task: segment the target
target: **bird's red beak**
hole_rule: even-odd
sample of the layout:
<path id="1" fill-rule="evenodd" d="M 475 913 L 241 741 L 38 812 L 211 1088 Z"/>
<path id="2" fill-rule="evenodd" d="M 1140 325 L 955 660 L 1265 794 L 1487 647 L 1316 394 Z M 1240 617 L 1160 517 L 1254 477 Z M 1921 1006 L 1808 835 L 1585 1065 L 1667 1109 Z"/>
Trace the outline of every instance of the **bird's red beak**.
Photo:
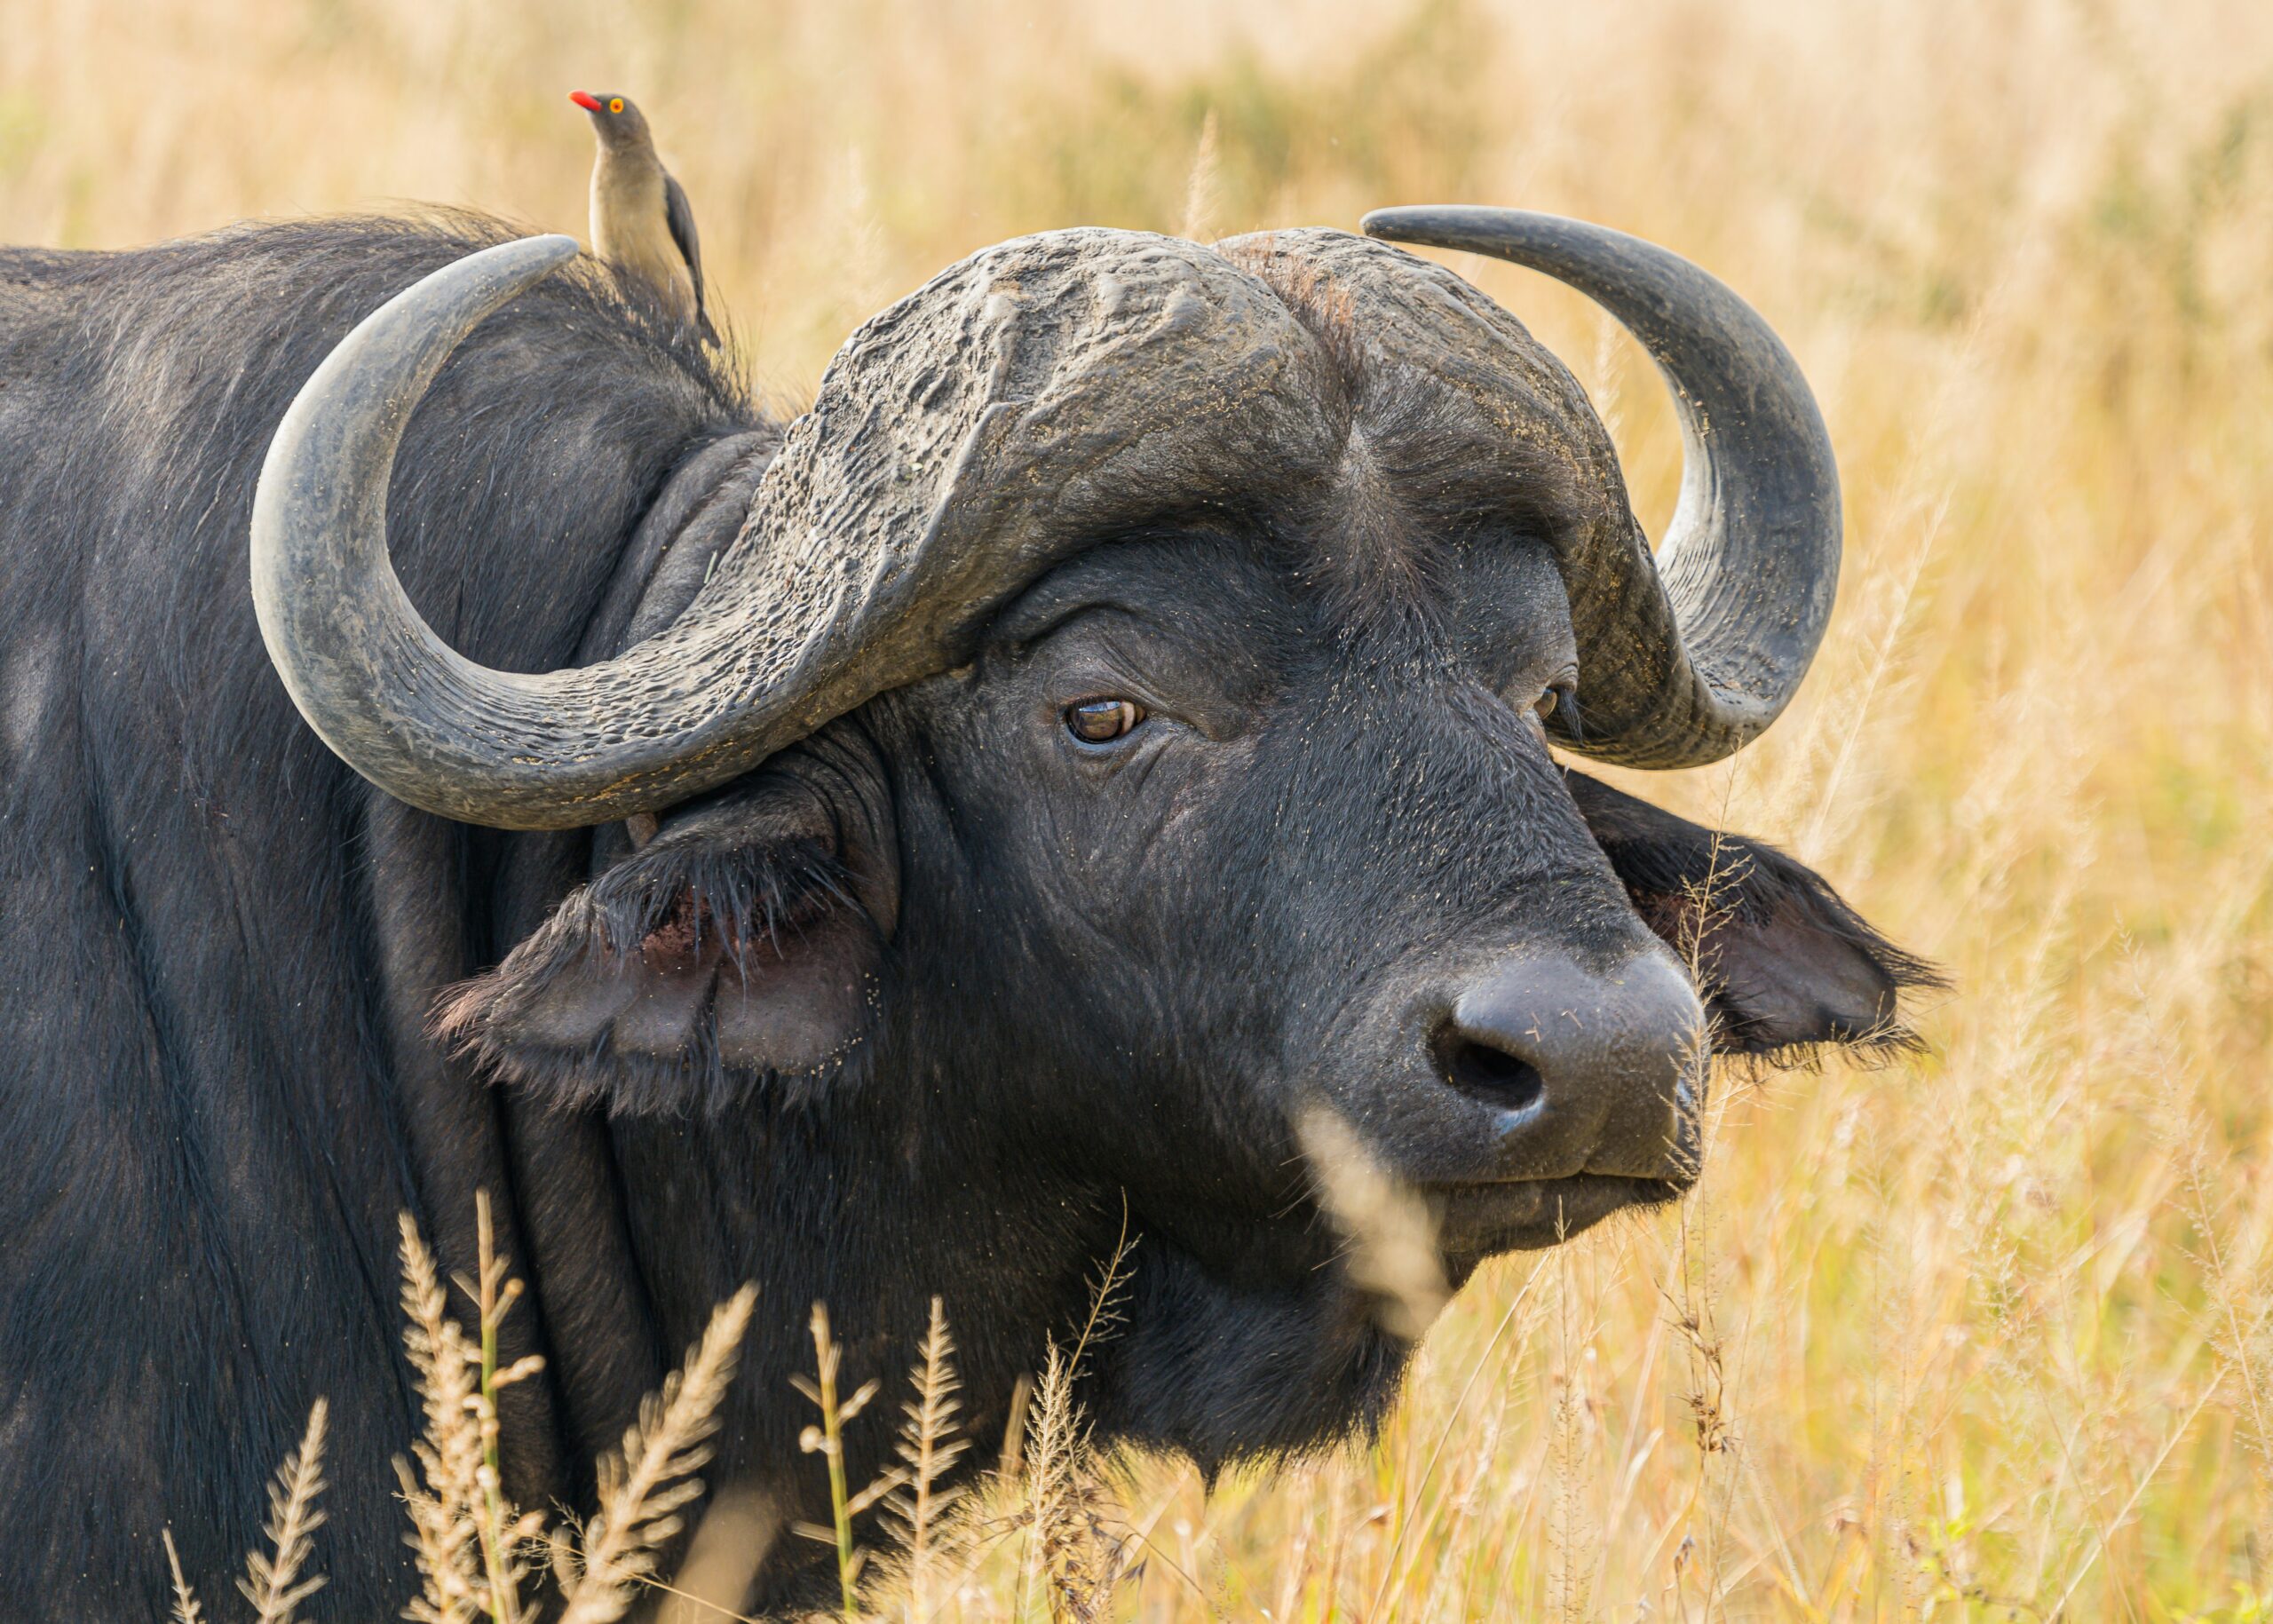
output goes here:
<path id="1" fill-rule="evenodd" d="M 572 102 L 589 112 L 598 113 L 603 110 L 603 105 L 598 98 L 590 92 L 579 90 L 569 92 L 569 98 Z"/>

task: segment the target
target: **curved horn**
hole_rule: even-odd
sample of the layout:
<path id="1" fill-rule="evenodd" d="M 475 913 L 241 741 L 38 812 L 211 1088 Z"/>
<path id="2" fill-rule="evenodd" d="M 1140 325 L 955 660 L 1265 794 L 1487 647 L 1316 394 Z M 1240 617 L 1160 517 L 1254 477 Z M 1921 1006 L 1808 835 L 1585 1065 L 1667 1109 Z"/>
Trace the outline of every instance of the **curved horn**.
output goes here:
<path id="1" fill-rule="evenodd" d="M 1822 639 L 1835 595 L 1841 543 L 1841 498 L 1833 454 L 1818 408 L 1796 362 L 1762 317 L 1720 281 L 1674 253 L 1612 229 L 1548 214 L 1482 207 L 1429 206 L 1378 210 L 1363 218 L 1363 231 L 1382 240 L 1477 253 L 1534 268 L 1580 290 L 1612 313 L 1646 348 L 1669 384 L 1683 436 L 1684 465 L 1678 506 L 1657 560 L 1663 594 L 1629 582 L 1624 618 L 1635 641 L 1628 650 L 1583 650 L 1580 702 L 1584 752 L 1634 766 L 1668 768 L 1703 764 L 1731 754 L 1774 721 L 1795 693 Z"/>
<path id="2" fill-rule="evenodd" d="M 251 588 L 261 631 L 273 661 L 300 712 L 333 750 L 364 776 L 399 798 L 455 819 L 512 828 L 568 827 L 599 822 L 666 804 L 688 793 L 654 772 L 684 749 L 678 734 L 700 717 L 618 715 L 627 689 L 654 698 L 682 686 L 623 661 L 536 676 L 501 672 L 469 661 L 439 638 L 408 599 L 387 554 L 386 500 L 396 450 L 413 410 L 452 351 L 486 317 L 576 256 L 574 240 L 553 234 L 503 243 L 471 255 L 429 275 L 363 320 L 312 375 L 281 422 L 262 469 L 250 523 Z"/>
<path id="3" fill-rule="evenodd" d="M 386 503 L 394 455 L 414 408 L 450 353 L 488 315 L 574 257 L 569 238 L 537 237 L 487 248 L 434 272 L 360 322 L 304 385 L 274 436 L 257 486 L 251 526 L 252 587 L 263 638 L 293 701 L 323 741 L 357 772 L 397 798 L 463 821 L 519 828 L 586 827 L 669 806 L 725 781 L 881 692 L 959 665 L 996 608 L 1175 477 L 1180 491 L 1227 500 L 1253 487 L 1261 445 L 1322 441 L 1315 384 L 1301 371 L 1302 333 L 1266 294 L 1204 248 L 1126 233 L 1081 230 L 1018 240 L 977 254 L 875 319 L 847 342 L 757 487 L 737 537 L 679 617 L 612 661 L 532 676 L 478 666 L 445 645 L 408 600 L 387 554 Z"/>

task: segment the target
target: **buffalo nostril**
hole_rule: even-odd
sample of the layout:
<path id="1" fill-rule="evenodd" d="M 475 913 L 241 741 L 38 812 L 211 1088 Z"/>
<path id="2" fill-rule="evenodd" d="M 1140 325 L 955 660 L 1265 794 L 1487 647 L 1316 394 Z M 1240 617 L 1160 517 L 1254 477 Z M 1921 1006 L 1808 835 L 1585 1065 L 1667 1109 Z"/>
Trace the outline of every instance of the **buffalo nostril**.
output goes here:
<path id="1" fill-rule="evenodd" d="M 1561 1177 L 1581 1171 L 1640 1177 L 1670 1176 L 1693 1103 L 1692 1069 L 1701 1012 L 1694 990 L 1669 955 L 1646 952 L 1600 970 L 1558 955 L 1518 956 L 1497 963 L 1461 988 L 1428 1042 L 1434 1071 L 1452 1091 L 1496 1113 L 1476 1129 L 1501 1143 L 1504 1171 L 1521 1177 Z"/>
<path id="2" fill-rule="evenodd" d="M 1525 1110 L 1536 1104 L 1544 1095 L 1544 1079 L 1537 1068 L 1525 1060 L 1493 1047 L 1455 1038 L 1441 1046 L 1440 1069 L 1446 1081 L 1457 1089 L 1480 1100 L 1506 1109 Z"/>

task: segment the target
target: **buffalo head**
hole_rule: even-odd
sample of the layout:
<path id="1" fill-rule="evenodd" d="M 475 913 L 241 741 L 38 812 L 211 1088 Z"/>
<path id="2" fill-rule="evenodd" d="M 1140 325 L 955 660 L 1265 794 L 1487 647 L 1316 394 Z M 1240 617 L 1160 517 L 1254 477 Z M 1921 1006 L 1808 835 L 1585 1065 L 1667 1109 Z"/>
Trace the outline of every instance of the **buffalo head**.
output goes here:
<path id="1" fill-rule="evenodd" d="M 1660 560 L 1635 525 L 1609 438 L 1572 376 L 1509 314 L 1452 273 L 1367 237 L 1303 230 L 1215 244 L 1090 229 L 1019 239 L 974 256 L 868 323 L 845 346 L 721 540 L 630 647 L 579 668 L 526 675 L 478 668 L 440 642 L 403 597 L 386 555 L 385 496 L 400 432 L 454 345 L 574 251 L 557 237 L 501 245 L 432 274 L 358 327 L 308 383 L 273 443 L 253 523 L 254 591 L 270 654 L 303 715 L 343 758 L 384 790 L 448 818 L 512 829 L 608 825 L 587 884 L 447 1010 L 446 1028 L 509 1080 L 588 1105 L 797 1116 L 810 1135 L 859 1136 L 915 1184 L 959 1190 L 962 1225 L 1040 1189 L 1081 1212 L 1121 1202 L 1145 1237 L 1128 1328 L 1097 1374 L 1108 1422 L 1208 1458 L 1303 1443 L 1373 1412 L 1398 1358 L 1322 1222 L 1298 1126 L 1319 1109 L 1426 1202 L 1450 1276 L 1687 1186 L 1708 1054 L 1887 1040 L 1907 962 L 1787 859 L 1674 820 L 1558 765 L 1549 747 L 1636 767 L 1693 766 L 1733 752 L 1784 709 L 1823 636 L 1836 584 L 1841 510 L 1827 436 L 1794 362 L 1752 310 L 1695 266 L 1618 233 L 1535 214 L 1430 209 L 1374 216 L 1373 233 L 1517 259 L 1582 289 L 1630 327 L 1665 371 L 1687 437 L 1683 498 Z M 1046 1323 L 1057 1303 L 998 1280 L 994 1299 Z M 1018 1231 L 1043 1256 L 1057 1210 L 1034 1208 Z M 1241 1349 L 1276 1350 L 1271 1380 L 1241 1367 Z"/>

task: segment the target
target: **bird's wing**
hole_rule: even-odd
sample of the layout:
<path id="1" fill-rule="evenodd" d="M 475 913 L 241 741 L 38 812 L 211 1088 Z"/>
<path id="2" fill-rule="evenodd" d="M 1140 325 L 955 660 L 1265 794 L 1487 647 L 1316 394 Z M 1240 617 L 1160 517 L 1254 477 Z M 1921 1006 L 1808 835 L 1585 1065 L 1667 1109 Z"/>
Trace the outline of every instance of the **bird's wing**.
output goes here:
<path id="1" fill-rule="evenodd" d="M 697 325 L 704 339 L 715 344 L 718 338 L 705 309 L 705 293 L 698 232 L 687 194 L 676 178 L 665 171 L 666 215 L 669 232 L 688 267 L 693 286 Z"/>

